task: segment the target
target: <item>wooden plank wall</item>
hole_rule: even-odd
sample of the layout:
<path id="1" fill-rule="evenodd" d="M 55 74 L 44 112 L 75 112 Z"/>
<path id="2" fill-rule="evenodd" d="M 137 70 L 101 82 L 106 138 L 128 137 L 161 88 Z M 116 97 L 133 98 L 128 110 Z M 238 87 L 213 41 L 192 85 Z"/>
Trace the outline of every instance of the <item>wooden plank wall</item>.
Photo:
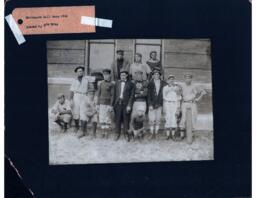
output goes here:
<path id="1" fill-rule="evenodd" d="M 74 75 L 73 70 L 78 66 L 87 66 L 86 53 L 86 41 L 84 40 L 74 40 L 70 41 L 48 41 L 47 44 L 47 51 L 48 73 L 48 77 L 73 77 Z M 86 70 L 87 72 L 87 67 Z"/>
<path id="2" fill-rule="evenodd" d="M 177 80 L 183 80 L 183 73 L 190 73 L 194 75 L 194 81 L 202 83 L 211 83 L 211 61 L 210 44 L 210 40 L 204 39 L 189 39 L 191 40 L 185 39 L 164 39 L 164 56 L 165 78 L 166 78 L 168 74 L 173 73 L 177 78 Z"/>
<path id="3" fill-rule="evenodd" d="M 194 81 L 208 86 L 209 96 L 204 98 L 198 110 L 203 113 L 209 112 L 212 110 L 211 105 L 211 87 L 209 90 L 209 83 L 211 85 L 211 59 L 210 40 L 204 39 L 164 39 L 162 48 L 163 50 L 163 62 L 165 79 L 170 73 L 175 75 L 178 81 L 183 81 L 183 74 L 188 72 L 194 74 Z M 73 40 L 71 41 L 51 41 L 47 42 L 48 73 L 48 77 L 61 78 L 74 78 L 74 68 L 78 66 L 85 66 L 87 72 L 88 56 L 87 48 L 88 44 L 86 40 Z M 93 40 L 92 42 L 102 43 L 103 42 L 108 42 L 115 43 L 115 51 L 119 49 L 124 50 L 125 57 L 131 62 L 133 61 L 135 46 L 135 39 L 121 39 L 119 40 Z M 56 99 L 56 94 L 53 94 L 55 89 L 57 89 L 68 94 L 68 85 L 51 84 L 49 87 L 50 92 L 49 97 L 49 104 L 53 104 Z M 141 43 L 144 41 L 140 39 L 139 42 Z M 144 42 L 149 42 L 148 40 Z"/>
<path id="4" fill-rule="evenodd" d="M 130 61 L 130 63 L 132 63 L 134 59 L 133 56 L 134 58 L 134 39 L 119 39 L 117 40 L 116 41 L 116 50 L 124 50 L 124 55 L 126 59 Z"/>

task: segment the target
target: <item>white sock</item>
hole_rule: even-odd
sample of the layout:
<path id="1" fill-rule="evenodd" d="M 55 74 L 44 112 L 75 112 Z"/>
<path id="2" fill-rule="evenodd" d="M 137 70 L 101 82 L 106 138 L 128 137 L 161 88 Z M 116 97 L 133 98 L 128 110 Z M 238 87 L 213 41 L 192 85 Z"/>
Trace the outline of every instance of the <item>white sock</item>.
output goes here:
<path id="1" fill-rule="evenodd" d="M 151 134 L 154 134 L 154 126 L 150 126 L 150 130 Z"/>
<path id="2" fill-rule="evenodd" d="M 156 135 L 157 134 L 159 129 L 159 125 L 156 125 L 155 130 Z"/>

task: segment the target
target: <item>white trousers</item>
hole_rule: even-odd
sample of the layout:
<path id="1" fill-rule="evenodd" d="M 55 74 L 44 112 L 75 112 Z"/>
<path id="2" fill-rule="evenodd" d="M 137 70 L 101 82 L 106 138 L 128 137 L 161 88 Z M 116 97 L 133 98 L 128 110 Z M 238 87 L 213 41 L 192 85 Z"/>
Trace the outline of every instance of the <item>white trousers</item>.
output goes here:
<path id="1" fill-rule="evenodd" d="M 146 109 L 146 101 L 135 101 L 133 104 L 131 116 L 132 118 L 135 114 L 136 116 L 136 112 L 139 110 L 142 110 L 144 113 L 145 115 Z"/>
<path id="2" fill-rule="evenodd" d="M 180 126 L 181 128 L 185 128 L 186 126 L 186 110 L 189 108 L 191 108 L 192 116 L 192 128 L 195 129 L 195 127 L 197 119 L 197 107 L 196 103 L 183 102 L 182 105 L 182 117 L 180 122 Z"/>
<path id="3" fill-rule="evenodd" d="M 166 102 L 165 100 L 164 104 L 165 120 L 165 128 L 175 128 L 177 127 L 177 123 L 176 116 L 175 116 L 178 106 L 178 102 Z"/>
<path id="4" fill-rule="evenodd" d="M 108 105 L 100 104 L 99 107 L 99 122 L 100 124 L 111 125 L 112 121 L 112 116 L 111 109 L 112 111 L 112 106 Z"/>
<path id="5" fill-rule="evenodd" d="M 87 117 L 86 119 L 86 115 L 85 102 L 87 100 L 87 96 L 84 94 L 74 93 L 73 102 L 73 107 L 72 111 L 73 115 L 73 119 L 79 119 L 83 121 L 86 121 Z"/>
<path id="6" fill-rule="evenodd" d="M 158 107 L 158 108 L 151 110 L 150 109 L 148 114 L 149 120 L 149 124 L 152 126 L 156 125 L 160 125 L 161 118 L 162 108 L 163 107 Z"/>

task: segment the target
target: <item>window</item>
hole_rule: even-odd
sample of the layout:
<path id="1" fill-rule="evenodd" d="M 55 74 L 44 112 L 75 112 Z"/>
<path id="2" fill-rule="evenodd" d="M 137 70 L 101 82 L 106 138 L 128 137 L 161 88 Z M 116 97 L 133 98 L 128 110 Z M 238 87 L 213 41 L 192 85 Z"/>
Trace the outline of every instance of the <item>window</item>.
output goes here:
<path id="1" fill-rule="evenodd" d="M 161 47 L 162 49 L 161 40 L 159 39 L 136 39 L 135 49 L 135 53 L 141 53 L 142 55 L 142 62 L 145 63 L 149 59 L 149 55 L 151 51 L 156 51 L 157 53 L 157 57 L 160 61 L 161 59 L 161 51 L 162 53 Z"/>
<path id="2" fill-rule="evenodd" d="M 100 72 L 104 69 L 107 68 L 111 68 L 111 65 L 114 59 L 115 51 L 114 53 L 115 46 L 114 42 L 109 42 L 111 41 L 105 42 L 102 41 L 98 42 L 90 41 L 89 46 L 89 73 L 94 72 Z"/>

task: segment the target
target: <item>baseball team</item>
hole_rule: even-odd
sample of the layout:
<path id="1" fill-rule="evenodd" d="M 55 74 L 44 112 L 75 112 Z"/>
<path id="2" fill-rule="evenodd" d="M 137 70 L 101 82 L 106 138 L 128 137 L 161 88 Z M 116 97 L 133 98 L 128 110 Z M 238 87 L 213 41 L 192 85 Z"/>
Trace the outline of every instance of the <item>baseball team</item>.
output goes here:
<path id="1" fill-rule="evenodd" d="M 124 50 L 117 50 L 116 59 L 112 64 L 110 69 L 102 69 L 103 80 L 97 82 L 95 86 L 90 86 L 91 83 L 85 75 L 85 67 L 79 67 L 75 68 L 76 78 L 74 78 L 70 88 L 70 96 L 69 101 L 63 93 L 58 94 L 58 99 L 51 110 L 55 122 L 60 126 L 62 131 L 66 132 L 72 120 L 74 120 L 74 132 L 80 131 L 78 138 L 82 138 L 88 134 L 87 125 L 91 122 L 92 136 L 94 139 L 98 133 L 104 138 L 108 138 L 110 132 L 115 130 L 115 140 L 119 139 L 122 131 L 125 138 L 128 142 L 131 140 L 142 140 L 149 127 L 150 135 L 150 139 L 158 138 L 160 123 L 164 121 L 164 130 L 166 134 L 166 139 L 181 140 L 186 136 L 186 110 L 191 108 L 192 122 L 192 128 L 194 129 L 197 118 L 197 104 L 206 92 L 206 91 L 193 83 L 193 75 L 188 73 L 184 74 L 184 83 L 177 83 L 174 75 L 169 74 L 165 82 L 162 76 L 164 72 L 160 61 L 157 57 L 157 51 L 150 52 L 149 59 L 146 63 L 142 63 L 142 54 L 136 52 L 134 61 L 131 65 L 128 60 L 124 57 Z M 148 128 L 144 125 L 147 121 Z"/>

